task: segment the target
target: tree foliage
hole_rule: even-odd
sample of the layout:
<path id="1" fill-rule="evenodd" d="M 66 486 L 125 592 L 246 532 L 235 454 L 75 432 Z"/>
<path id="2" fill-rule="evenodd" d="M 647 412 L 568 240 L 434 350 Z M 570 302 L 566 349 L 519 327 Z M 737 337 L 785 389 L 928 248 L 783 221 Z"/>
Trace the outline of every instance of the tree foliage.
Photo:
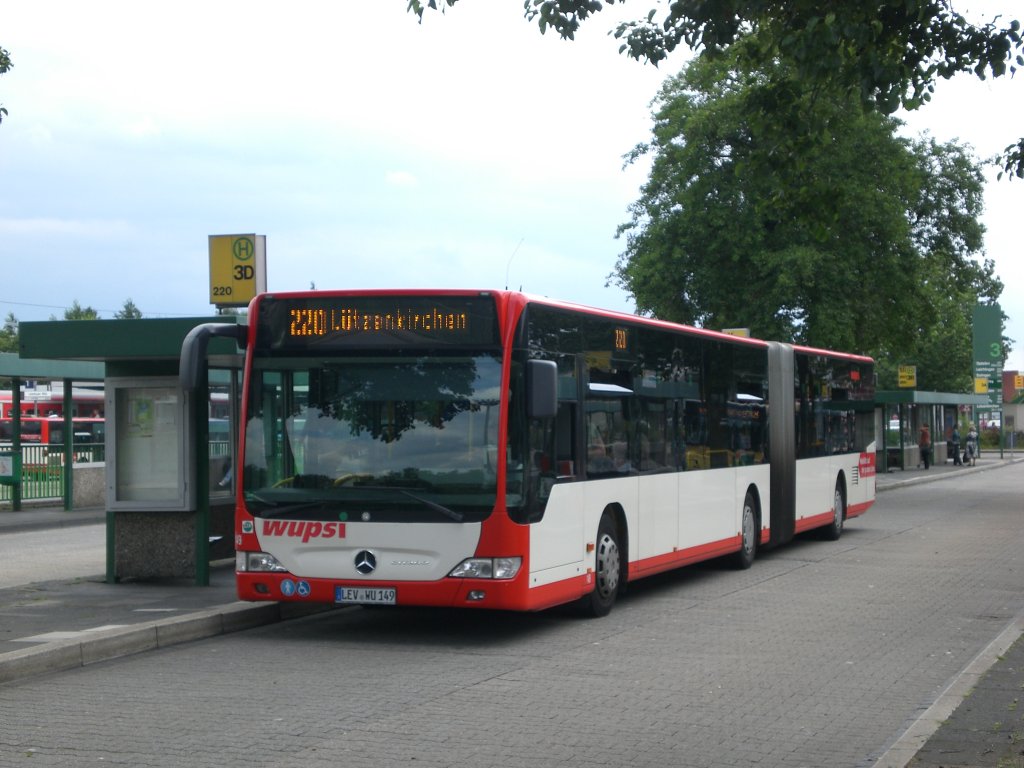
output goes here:
<path id="1" fill-rule="evenodd" d="M 0 328 L 0 352 L 18 353 L 18 327 L 19 323 L 13 312 L 9 312 L 6 317 L 2 328 Z"/>
<path id="2" fill-rule="evenodd" d="M 666 81 L 656 102 L 652 141 L 637 147 L 628 159 L 650 158 L 652 171 L 631 211 L 631 221 L 619 227 L 627 245 L 611 277 L 634 296 L 639 311 L 707 327 L 749 327 L 755 335 L 906 360 L 931 355 L 945 380 L 969 372 L 969 310 L 977 299 L 994 300 L 1002 289 L 990 264 L 975 261 L 982 246 L 982 173 L 964 148 L 927 139 L 912 141 L 896 137 L 897 120 L 859 109 L 850 93 L 818 91 L 794 97 L 809 120 L 830 126 L 827 138 L 807 142 L 803 125 L 749 119 L 750 103 L 764 103 L 787 73 L 743 70 L 738 56 L 696 60 L 682 74 Z M 771 151 L 791 139 L 802 148 L 796 156 Z"/>
<path id="3" fill-rule="evenodd" d="M 69 321 L 72 320 L 94 320 L 99 319 L 98 311 L 90 306 L 82 307 L 76 298 L 71 307 L 64 310 L 63 320 Z M 54 322 L 57 318 L 51 315 L 50 320 Z"/>
<path id="4" fill-rule="evenodd" d="M 118 312 L 113 315 L 114 319 L 141 319 L 143 316 L 141 311 L 134 303 L 131 298 L 127 298 L 122 307 Z"/>
<path id="5" fill-rule="evenodd" d="M 1020 24 L 1016 19 L 997 19 L 976 26 L 954 10 L 952 0 L 878 0 L 869 4 L 858 0 L 714 0 L 677 0 L 652 8 L 638 20 L 620 24 L 612 34 L 621 41 L 620 52 L 656 65 L 681 45 L 712 58 L 741 46 L 745 69 L 767 71 L 774 60 L 785 59 L 793 66 L 776 85 L 769 113 L 776 116 L 788 112 L 791 119 L 799 119 L 800 94 L 821 88 L 854 96 L 865 109 L 891 114 L 901 106 L 912 110 L 930 100 L 936 80 L 964 72 L 983 78 L 1011 74 L 1024 62 Z M 573 39 L 580 26 L 608 6 L 625 4 L 627 0 L 523 0 L 526 18 L 537 23 L 542 33 L 550 29 L 565 39 Z M 1024 177 L 1024 143 L 1007 146 L 1001 161 L 1004 172 Z M 425 9 L 452 7 L 458 0 L 409 0 L 408 8 L 421 17 Z M 746 43 L 754 32 L 757 46 Z"/>
<path id="6" fill-rule="evenodd" d="M 0 75 L 4 74 L 10 70 L 13 65 L 12 65 L 8 51 L 0 47 Z M 0 123 L 8 113 L 7 109 L 0 103 Z"/>

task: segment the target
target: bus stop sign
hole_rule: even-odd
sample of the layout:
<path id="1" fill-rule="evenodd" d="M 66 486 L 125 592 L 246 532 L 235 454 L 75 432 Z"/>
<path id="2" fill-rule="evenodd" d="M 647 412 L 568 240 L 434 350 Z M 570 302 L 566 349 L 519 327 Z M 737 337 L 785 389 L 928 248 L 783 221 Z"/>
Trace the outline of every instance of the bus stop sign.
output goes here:
<path id="1" fill-rule="evenodd" d="M 265 235 L 209 235 L 210 281 L 210 302 L 218 307 L 245 307 L 258 293 L 266 291 L 266 252 Z"/>

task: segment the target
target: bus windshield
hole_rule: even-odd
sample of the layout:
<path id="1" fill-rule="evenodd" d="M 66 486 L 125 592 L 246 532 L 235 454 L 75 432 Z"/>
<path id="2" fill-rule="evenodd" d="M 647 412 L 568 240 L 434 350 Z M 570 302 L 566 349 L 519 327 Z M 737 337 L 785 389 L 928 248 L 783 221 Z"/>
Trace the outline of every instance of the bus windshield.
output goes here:
<path id="1" fill-rule="evenodd" d="M 466 522 L 482 520 L 492 511 L 496 496 L 496 471 L 501 361 L 495 354 L 434 356 L 430 355 L 317 358 L 255 358 L 250 379 L 244 453 L 243 489 L 247 507 L 254 516 L 329 520 Z"/>

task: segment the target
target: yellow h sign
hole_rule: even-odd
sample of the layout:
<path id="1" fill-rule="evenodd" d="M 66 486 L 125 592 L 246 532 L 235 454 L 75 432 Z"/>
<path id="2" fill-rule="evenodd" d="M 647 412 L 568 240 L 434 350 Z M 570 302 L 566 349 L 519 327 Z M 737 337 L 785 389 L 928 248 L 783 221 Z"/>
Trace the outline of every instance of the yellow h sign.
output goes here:
<path id="1" fill-rule="evenodd" d="M 258 293 L 266 290 L 265 259 L 265 235 L 223 235 L 209 237 L 210 276 L 210 302 L 220 307 L 229 306 L 246 306 Z"/>
<path id="2" fill-rule="evenodd" d="M 912 365 L 900 365 L 898 368 L 898 386 L 901 388 L 916 388 L 917 384 L 916 379 L 916 366 Z"/>

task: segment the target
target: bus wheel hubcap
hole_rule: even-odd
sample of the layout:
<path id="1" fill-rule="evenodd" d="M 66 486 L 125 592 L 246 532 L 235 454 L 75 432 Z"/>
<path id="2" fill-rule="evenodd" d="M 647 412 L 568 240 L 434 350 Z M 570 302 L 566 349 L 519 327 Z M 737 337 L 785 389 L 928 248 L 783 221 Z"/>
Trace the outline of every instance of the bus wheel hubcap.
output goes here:
<path id="1" fill-rule="evenodd" d="M 620 562 L 619 552 L 616 541 L 609 535 L 605 533 L 599 541 L 597 555 L 597 585 L 601 594 L 606 597 L 614 594 L 618 586 Z"/>
<path id="2" fill-rule="evenodd" d="M 744 508 L 743 523 L 743 533 L 742 531 L 743 547 L 748 553 L 754 550 L 754 516 L 750 507 Z"/>

